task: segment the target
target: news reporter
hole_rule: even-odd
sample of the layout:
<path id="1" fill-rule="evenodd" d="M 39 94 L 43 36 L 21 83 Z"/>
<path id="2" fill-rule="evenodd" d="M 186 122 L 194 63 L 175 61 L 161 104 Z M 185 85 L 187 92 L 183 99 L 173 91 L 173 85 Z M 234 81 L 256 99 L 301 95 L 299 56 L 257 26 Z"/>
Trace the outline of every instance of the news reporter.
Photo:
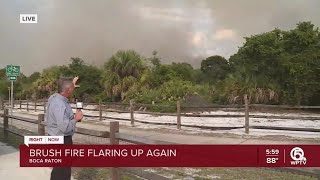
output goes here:
<path id="1" fill-rule="evenodd" d="M 83 113 L 80 111 L 73 113 L 71 106 L 68 102 L 68 98 L 71 97 L 76 87 L 80 87 L 76 83 L 79 78 L 75 77 L 73 80 L 69 78 L 62 78 L 58 80 L 58 92 L 50 96 L 48 100 L 47 111 L 46 115 L 47 125 L 47 131 L 49 136 L 64 136 L 64 144 L 73 144 L 72 137 L 75 131 L 76 123 L 83 118 Z M 51 173 L 51 180 L 71 180 L 71 167 L 54 167 Z"/>

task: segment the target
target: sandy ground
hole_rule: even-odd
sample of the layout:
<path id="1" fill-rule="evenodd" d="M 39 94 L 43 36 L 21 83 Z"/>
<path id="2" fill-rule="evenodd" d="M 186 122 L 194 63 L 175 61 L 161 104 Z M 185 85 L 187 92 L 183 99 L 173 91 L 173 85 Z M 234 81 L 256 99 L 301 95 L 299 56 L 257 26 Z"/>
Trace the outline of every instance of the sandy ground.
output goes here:
<path id="1" fill-rule="evenodd" d="M 183 130 L 189 133 L 217 133 L 241 135 L 245 135 L 243 127 L 244 125 L 244 117 L 181 117 L 182 127 Z M 261 126 L 284 127 L 314 128 L 320 129 L 320 114 L 300 112 L 294 113 L 293 112 L 287 113 L 269 113 L 255 112 L 249 114 L 254 115 L 275 116 L 302 117 L 306 120 L 292 119 L 284 119 L 262 118 L 250 118 L 250 126 Z M 138 120 L 146 123 L 135 122 L 135 127 L 142 129 L 164 129 L 175 130 L 176 126 L 165 125 L 165 123 L 176 123 L 178 117 L 166 115 L 156 116 L 149 114 L 134 113 L 135 120 Z M 293 131 L 273 130 L 250 129 L 250 136 L 285 136 L 297 138 L 320 138 L 320 133 L 316 132 Z M 107 124 L 111 121 L 119 121 L 121 125 L 127 126 L 131 126 L 130 121 L 116 120 L 110 118 L 119 118 L 130 119 L 130 113 L 104 112 L 103 113 L 104 120 L 101 122 Z M 239 127 L 238 129 L 228 130 L 213 130 L 190 127 L 185 127 L 182 125 L 191 125 L 211 127 Z M 218 111 L 204 112 L 200 114 L 223 115 L 244 115 L 244 112 L 232 112 L 217 110 Z M 99 116 L 99 111 L 83 110 L 85 115 L 94 116 Z M 42 107 L 37 107 L 38 111 L 34 113 L 33 105 L 28 105 L 31 110 L 27 113 L 29 114 L 37 115 L 43 111 L 39 111 Z M 97 121 L 99 117 L 86 117 L 84 121 Z M 88 105 L 84 107 L 90 109 L 94 109 L 98 107 L 92 105 Z M 16 112 L 24 112 L 27 110 L 13 110 Z M 162 125 L 148 124 L 149 123 L 163 123 Z M 23 105 L 24 109 L 27 106 Z M 313 120 L 315 118 L 318 120 Z"/>

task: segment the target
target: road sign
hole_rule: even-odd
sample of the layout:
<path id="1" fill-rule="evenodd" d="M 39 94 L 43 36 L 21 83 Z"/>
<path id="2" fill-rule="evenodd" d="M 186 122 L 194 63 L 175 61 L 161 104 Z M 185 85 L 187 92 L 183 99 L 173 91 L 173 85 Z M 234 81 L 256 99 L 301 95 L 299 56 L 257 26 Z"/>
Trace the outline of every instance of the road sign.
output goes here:
<path id="1" fill-rule="evenodd" d="M 12 116 L 13 102 L 13 81 L 15 81 L 20 74 L 20 66 L 12 65 L 7 65 L 6 68 L 6 72 L 7 76 L 9 76 L 10 81 L 11 79 L 11 90 L 10 88 L 11 92 L 9 93 L 11 93 L 11 97 L 10 101 L 11 99 L 10 105 L 11 103 L 11 114 Z"/>
<path id="2" fill-rule="evenodd" d="M 17 80 L 17 76 L 9 76 L 9 78 L 12 82 L 13 81 Z"/>
<path id="3" fill-rule="evenodd" d="M 6 72 L 7 76 L 19 76 L 20 74 L 20 66 L 12 65 L 7 65 L 6 68 Z"/>

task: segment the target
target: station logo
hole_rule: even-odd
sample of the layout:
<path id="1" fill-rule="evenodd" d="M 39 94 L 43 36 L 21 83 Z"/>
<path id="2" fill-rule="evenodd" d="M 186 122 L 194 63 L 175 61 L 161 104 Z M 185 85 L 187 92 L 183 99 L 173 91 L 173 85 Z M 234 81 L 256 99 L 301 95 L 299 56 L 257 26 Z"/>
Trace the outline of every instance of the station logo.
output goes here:
<path id="1" fill-rule="evenodd" d="M 304 157 L 304 153 L 303 149 L 300 148 L 300 147 L 296 147 L 292 149 L 290 153 L 291 159 L 292 157 L 291 165 L 306 165 L 307 161 L 306 157 Z"/>

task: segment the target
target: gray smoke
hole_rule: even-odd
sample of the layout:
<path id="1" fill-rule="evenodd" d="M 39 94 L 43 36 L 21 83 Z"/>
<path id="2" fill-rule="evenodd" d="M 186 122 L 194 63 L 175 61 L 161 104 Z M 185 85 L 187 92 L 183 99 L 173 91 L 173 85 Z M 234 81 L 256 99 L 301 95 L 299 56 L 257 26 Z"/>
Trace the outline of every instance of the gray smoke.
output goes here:
<path id="1" fill-rule="evenodd" d="M 227 57 L 236 52 L 238 46 L 242 45 L 243 37 L 277 28 L 286 29 L 293 28 L 298 21 L 311 21 L 318 26 L 320 25 L 319 13 L 320 1 L 316 0 L 260 0 L 240 0 L 236 1 L 230 0 L 143 0 L 121 0 L 117 1 L 107 0 L 34 0 L 24 1 L 0 0 L 0 68 L 8 64 L 20 64 L 24 73 L 29 74 L 35 71 L 39 71 L 48 66 L 68 63 L 70 57 L 82 57 L 87 63 L 100 65 L 119 49 L 133 49 L 146 56 L 151 56 L 153 50 L 157 50 L 165 63 L 185 61 L 199 67 L 201 58 L 217 54 Z M 19 24 L 19 14 L 38 13 L 38 24 Z"/>

